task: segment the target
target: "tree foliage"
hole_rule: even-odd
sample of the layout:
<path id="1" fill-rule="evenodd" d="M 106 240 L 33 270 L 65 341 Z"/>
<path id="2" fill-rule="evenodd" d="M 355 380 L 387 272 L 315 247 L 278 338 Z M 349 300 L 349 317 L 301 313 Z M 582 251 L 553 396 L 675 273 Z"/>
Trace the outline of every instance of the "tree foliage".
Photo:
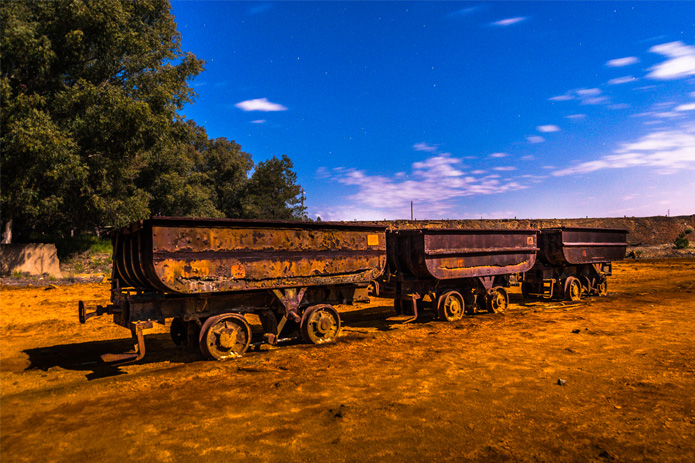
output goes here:
<path id="1" fill-rule="evenodd" d="M 259 163 L 246 187 L 245 196 L 245 202 L 243 206 L 243 216 L 254 217 L 263 219 L 288 220 L 298 217 L 304 217 L 305 209 L 299 197 L 303 190 L 296 182 L 296 173 L 292 171 L 293 165 L 289 157 L 283 155 L 281 159 L 274 157 L 264 162 Z"/>
<path id="2" fill-rule="evenodd" d="M 684 249 L 689 247 L 690 243 L 687 237 L 686 236 L 686 232 L 681 232 L 676 238 L 674 241 L 674 247 L 677 249 Z"/>
<path id="3" fill-rule="evenodd" d="M 3 2 L 0 6 L 2 75 L 0 84 L 2 139 L 1 204 L 4 223 L 13 223 L 20 235 L 31 232 L 60 233 L 120 225 L 152 215 L 262 217 L 270 209 L 277 218 L 300 218 L 304 212 L 297 205 L 298 188 L 290 160 L 261 162 L 250 180 L 248 175 L 254 166 L 250 155 L 237 144 L 224 138 L 209 139 L 203 128 L 183 119 L 178 112 L 196 96 L 188 82 L 203 70 L 203 60 L 181 50 L 179 36 L 168 0 L 131 1 L 127 0 L 97 1 L 74 0 L 55 2 Z M 259 171 L 282 182 L 275 190 L 257 175 Z M 261 196 L 267 192 L 279 201 L 268 208 Z"/>

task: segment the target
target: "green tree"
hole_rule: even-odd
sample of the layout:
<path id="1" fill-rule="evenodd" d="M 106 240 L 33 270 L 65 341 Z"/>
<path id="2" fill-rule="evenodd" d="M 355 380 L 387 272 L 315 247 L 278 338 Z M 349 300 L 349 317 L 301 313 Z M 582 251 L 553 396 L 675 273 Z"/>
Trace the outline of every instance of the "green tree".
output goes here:
<path id="1" fill-rule="evenodd" d="M 223 217 L 222 213 L 215 207 L 214 197 L 211 193 L 210 182 L 204 168 L 204 155 L 201 151 L 209 142 L 207 135 L 202 127 L 197 126 L 193 121 L 176 121 L 172 126 L 170 143 L 161 149 L 148 153 L 144 166 L 139 173 L 135 184 L 149 194 L 150 200 L 148 207 L 151 215 L 170 216 L 188 216 Z"/>
<path id="2" fill-rule="evenodd" d="M 280 160 L 275 157 L 258 164 L 245 189 L 243 209 L 243 217 L 250 218 L 288 220 L 306 219 L 305 210 L 301 200 L 302 188 L 296 183 L 297 179 L 296 173 L 292 171 L 293 164 L 289 157 L 284 154 Z"/>
<path id="3" fill-rule="evenodd" d="M 688 239 L 686 236 L 686 232 L 681 232 L 676 238 L 674 241 L 674 247 L 677 249 L 683 249 L 688 248 L 690 244 Z"/>
<path id="4" fill-rule="evenodd" d="M 187 82 L 203 70 L 203 62 L 190 53 L 184 53 L 168 0 L 66 0 L 62 1 L 6 2 L 0 3 L 1 40 L 0 114 L 2 157 L 0 204 L 4 224 L 21 238 L 36 233 L 52 236 L 119 225 L 154 215 L 292 219 L 305 218 L 291 161 L 285 156 L 260 163 L 250 178 L 249 173 L 255 168 L 251 156 L 227 138 L 209 139 L 205 129 L 179 116 L 179 111 L 196 96 Z"/>
<path id="5" fill-rule="evenodd" d="M 187 81 L 202 71 L 204 62 L 180 49 L 180 40 L 168 0 L 136 1 L 73 1 L 52 2 L 4 2 L 0 5 L 2 69 L 1 81 L 2 169 L 1 175 L 2 191 L 0 198 L 4 223 L 14 224 L 20 235 L 33 229 L 42 232 L 89 229 L 101 226 L 117 226 L 149 215 L 155 189 L 143 188 L 141 171 L 153 158 L 171 156 L 178 140 L 172 134 L 178 111 L 195 96 Z"/>
<path id="6" fill-rule="evenodd" d="M 250 154 L 242 151 L 240 145 L 225 138 L 218 138 L 208 142 L 204 152 L 204 169 L 208 177 L 214 197 L 216 208 L 222 212 L 225 217 L 234 218 L 244 217 L 243 203 L 247 200 L 244 196 L 249 174 L 254 165 Z"/>

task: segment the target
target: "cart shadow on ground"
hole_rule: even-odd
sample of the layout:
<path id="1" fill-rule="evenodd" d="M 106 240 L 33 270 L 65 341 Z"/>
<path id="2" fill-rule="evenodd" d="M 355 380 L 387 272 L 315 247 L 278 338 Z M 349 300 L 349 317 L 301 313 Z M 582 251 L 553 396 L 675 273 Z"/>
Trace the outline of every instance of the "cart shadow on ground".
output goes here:
<path id="1" fill-rule="evenodd" d="M 102 361 L 101 354 L 122 353 L 133 349 L 133 342 L 130 337 L 108 340 L 70 343 L 30 349 L 23 351 L 28 355 L 30 364 L 24 371 L 38 370 L 47 371 L 57 367 L 68 370 L 85 372 L 88 380 L 128 374 L 122 367 L 134 363 L 109 363 Z M 405 322 L 408 316 L 396 316 L 393 305 L 381 304 L 362 307 L 358 305 L 352 310 L 340 312 L 344 333 L 338 338 L 338 342 L 351 342 L 363 337 L 371 337 L 380 332 L 386 332 L 403 329 L 407 326 L 414 327 L 428 324 L 436 320 L 431 310 L 420 311 L 418 319 Z M 169 334 L 163 333 L 145 334 L 146 353 L 144 358 L 135 363 L 145 365 L 164 362 L 171 362 L 187 364 L 205 360 L 197 347 L 181 347 L 174 344 Z M 300 347 L 304 344 L 299 331 L 287 333 L 278 348 L 294 346 Z M 262 343 L 262 333 L 255 329 L 250 351 L 257 355 L 266 354 L 272 350 L 264 350 Z M 464 320 L 474 318 L 485 318 L 494 314 L 481 313 L 474 315 L 466 315 Z M 525 305 L 524 300 L 511 294 L 511 303 Z M 322 347 L 306 345 L 306 348 Z"/>
<path id="2" fill-rule="evenodd" d="M 83 342 L 64 344 L 25 350 L 24 353 L 28 355 L 30 364 L 24 371 L 36 370 L 49 371 L 54 367 L 75 371 L 84 371 L 89 381 L 96 379 L 127 374 L 121 367 L 133 363 L 108 363 L 101 360 L 101 355 L 106 354 L 126 352 L 132 350 L 134 346 L 131 337 L 111 340 Z M 168 334 L 151 334 L 145 336 L 146 344 L 146 355 L 137 364 L 143 365 L 175 360 L 178 363 L 190 363 L 201 360 L 202 356 L 194 350 L 174 345 Z"/>

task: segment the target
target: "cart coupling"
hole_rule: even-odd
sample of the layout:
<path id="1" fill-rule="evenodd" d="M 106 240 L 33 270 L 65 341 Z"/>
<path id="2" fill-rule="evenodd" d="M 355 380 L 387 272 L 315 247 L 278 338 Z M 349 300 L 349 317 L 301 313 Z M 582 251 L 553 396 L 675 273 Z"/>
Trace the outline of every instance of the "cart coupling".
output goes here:
<path id="1" fill-rule="evenodd" d="M 113 314 L 121 311 L 118 306 L 112 305 L 103 306 L 99 305 L 95 306 L 87 306 L 83 301 L 79 301 L 78 308 L 78 315 L 80 323 L 84 324 L 89 319 L 96 316 L 100 316 L 104 314 Z M 92 310 L 88 313 L 87 310 Z"/>

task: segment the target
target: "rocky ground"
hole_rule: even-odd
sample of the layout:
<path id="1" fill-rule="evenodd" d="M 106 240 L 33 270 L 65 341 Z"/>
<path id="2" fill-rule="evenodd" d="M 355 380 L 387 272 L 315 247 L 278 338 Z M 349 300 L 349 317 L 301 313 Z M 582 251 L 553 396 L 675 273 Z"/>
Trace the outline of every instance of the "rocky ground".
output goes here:
<path id="1" fill-rule="evenodd" d="M 223 363 L 203 361 L 198 354 L 173 346 L 166 326 L 158 326 L 146 336 L 148 353 L 141 362 L 120 366 L 104 365 L 98 358 L 101 353 L 124 351 L 130 347 L 129 333 L 102 316 L 80 326 L 77 320 L 77 301 L 105 304 L 108 300 L 108 283 L 61 285 L 38 282 L 32 287 L 3 286 L 0 292 L 0 395 L 0 456 L 3 462 L 68 461 L 72 462 L 283 461 L 562 461 L 695 462 L 695 339 L 691 333 L 695 309 L 695 258 L 625 260 L 615 263 L 608 296 L 588 298 L 578 303 L 522 300 L 518 290 L 512 291 L 512 304 L 507 313 L 474 315 L 450 324 L 428 318 L 406 325 L 392 318 L 391 300 L 374 299 L 370 304 L 338 307 L 344 320 L 344 330 L 336 343 L 316 347 L 295 343 L 276 349 L 250 352 L 240 359 Z"/>

